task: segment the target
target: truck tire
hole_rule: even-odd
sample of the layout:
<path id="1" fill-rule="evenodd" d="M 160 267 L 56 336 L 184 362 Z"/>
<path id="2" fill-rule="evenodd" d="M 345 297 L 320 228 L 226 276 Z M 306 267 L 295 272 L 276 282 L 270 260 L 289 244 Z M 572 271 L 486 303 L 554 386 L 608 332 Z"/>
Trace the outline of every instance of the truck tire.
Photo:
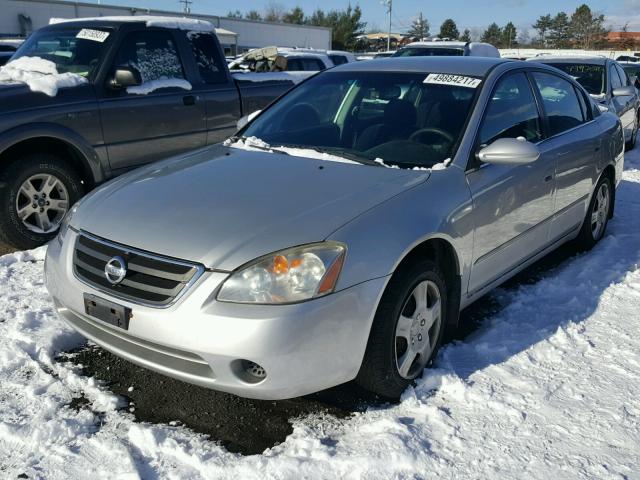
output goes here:
<path id="1" fill-rule="evenodd" d="M 393 275 L 383 295 L 375 315 L 362 365 L 355 381 L 364 388 L 386 398 L 397 399 L 412 382 L 421 375 L 424 368 L 430 364 L 435 357 L 442 342 L 447 316 L 447 290 L 444 276 L 434 261 L 424 259 L 403 267 Z"/>
<path id="2" fill-rule="evenodd" d="M 85 192 L 79 176 L 69 164 L 57 156 L 46 153 L 33 153 L 10 163 L 0 171 L 0 243 L 4 242 L 15 249 L 30 249 L 41 245 L 54 237 L 66 212 Z"/>

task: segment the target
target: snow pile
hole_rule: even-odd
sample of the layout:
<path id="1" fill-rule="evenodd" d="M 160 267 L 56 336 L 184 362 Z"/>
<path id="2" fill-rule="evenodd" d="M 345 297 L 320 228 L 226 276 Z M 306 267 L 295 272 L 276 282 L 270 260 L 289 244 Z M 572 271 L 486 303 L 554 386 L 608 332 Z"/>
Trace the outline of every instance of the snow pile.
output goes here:
<path id="1" fill-rule="evenodd" d="M 87 83 L 87 79 L 76 74 L 72 73 L 58 73 L 55 63 L 38 57 L 21 57 L 12 61 L 0 68 L 0 83 L 4 82 L 11 83 L 26 83 L 32 91 L 45 93 L 47 95 L 52 97 L 56 96 L 59 88 L 72 87 Z"/>
<path id="2" fill-rule="evenodd" d="M 598 479 L 637 478 L 640 461 L 640 334 L 640 153 L 627 154 L 627 169 L 618 193 L 616 214 L 603 241 L 589 253 L 575 256 L 534 284 L 522 284 L 516 289 L 496 291 L 493 296 L 502 309 L 484 320 L 482 327 L 464 341 L 445 346 L 436 362 L 436 368 L 427 372 L 415 388 L 408 389 L 399 405 L 376 408 L 343 420 L 312 416 L 296 420 L 294 431 L 285 442 L 259 455 L 242 458 L 180 426 L 135 424 L 131 415 L 115 410 L 117 400 L 104 388 L 53 360 L 54 352 L 80 344 L 82 340 L 57 318 L 44 287 L 42 273 L 44 249 L 0 257 L 0 471 L 5 479 L 18 477 L 59 479 L 110 478 L 204 478 L 236 479 L 291 478 L 365 478 Z M 64 405 L 83 390 L 91 408 L 76 411 Z"/>
<path id="3" fill-rule="evenodd" d="M 146 27 L 156 27 L 169 28 L 192 31 L 211 32 L 215 31 L 214 25 L 208 21 L 183 17 L 177 17 L 141 15 L 137 16 L 110 16 L 82 18 L 59 18 L 53 17 L 49 19 L 49 24 L 54 24 L 79 21 L 86 22 L 93 21 L 112 22 L 145 22 Z"/>
<path id="4" fill-rule="evenodd" d="M 249 72 L 240 72 L 232 71 L 232 76 L 239 81 L 257 82 L 278 81 L 287 81 L 295 84 L 299 83 L 318 72 L 301 71 L 281 72 L 265 72 L 261 73 Z"/>
<path id="5" fill-rule="evenodd" d="M 192 86 L 190 82 L 184 79 L 176 78 L 168 78 L 164 76 L 157 79 L 143 82 L 141 85 L 127 87 L 127 93 L 141 95 L 145 95 L 159 89 L 175 87 L 184 89 L 185 90 L 191 90 Z"/>

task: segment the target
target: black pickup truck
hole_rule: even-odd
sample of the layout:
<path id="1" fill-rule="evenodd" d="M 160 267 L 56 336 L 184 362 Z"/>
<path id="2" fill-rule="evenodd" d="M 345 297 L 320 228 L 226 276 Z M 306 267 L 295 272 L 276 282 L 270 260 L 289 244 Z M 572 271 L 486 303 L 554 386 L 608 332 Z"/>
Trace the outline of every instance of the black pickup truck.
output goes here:
<path id="1" fill-rule="evenodd" d="M 33 33 L 0 72 L 0 241 L 21 249 L 34 247 L 53 237 L 69 207 L 85 193 L 104 181 L 134 167 L 219 142 L 234 132 L 239 118 L 265 106 L 293 86 L 290 81 L 238 82 L 229 73 L 223 52 L 211 25 L 198 21 L 163 22 L 161 17 L 106 18 L 66 21 L 50 25 Z"/>

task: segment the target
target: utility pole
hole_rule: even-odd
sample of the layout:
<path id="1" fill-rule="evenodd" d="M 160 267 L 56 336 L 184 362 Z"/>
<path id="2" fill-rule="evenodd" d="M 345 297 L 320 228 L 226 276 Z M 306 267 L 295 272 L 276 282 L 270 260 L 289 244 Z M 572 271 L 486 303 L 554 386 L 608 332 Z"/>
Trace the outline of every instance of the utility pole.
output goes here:
<path id="1" fill-rule="evenodd" d="M 387 12 L 389 16 L 389 26 L 388 30 L 387 47 L 387 51 L 390 51 L 391 38 L 392 18 L 392 1 L 394 0 L 385 0 L 385 2 L 384 2 L 387 6 Z"/>
<path id="2" fill-rule="evenodd" d="M 191 0 L 179 0 L 180 3 L 183 4 L 183 13 L 188 14 L 192 13 L 191 12 L 191 4 L 194 2 Z"/>

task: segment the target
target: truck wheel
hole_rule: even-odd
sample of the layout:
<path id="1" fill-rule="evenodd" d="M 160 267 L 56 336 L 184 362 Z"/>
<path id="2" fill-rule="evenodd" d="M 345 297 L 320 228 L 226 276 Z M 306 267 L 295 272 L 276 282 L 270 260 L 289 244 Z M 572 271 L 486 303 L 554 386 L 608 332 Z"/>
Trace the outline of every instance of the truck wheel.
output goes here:
<path id="1" fill-rule="evenodd" d="M 28 249 L 37 247 L 54 237 L 66 212 L 85 193 L 79 175 L 65 161 L 54 155 L 43 153 L 34 153 L 11 163 L 0 172 L 0 240 L 17 249 Z"/>
<path id="2" fill-rule="evenodd" d="M 609 177 L 603 176 L 597 184 L 584 220 L 582 228 L 576 240 L 578 250 L 583 251 L 590 250 L 604 235 L 612 207 L 613 199 L 613 187 Z"/>
<path id="3" fill-rule="evenodd" d="M 378 307 L 373 323 L 364 359 L 356 380 L 362 387 L 386 398 L 397 399 L 413 380 L 419 377 L 424 369 L 435 357 L 442 340 L 446 322 L 447 291 L 444 276 L 435 263 L 430 260 L 423 260 L 407 266 L 396 272 L 390 281 Z"/>

